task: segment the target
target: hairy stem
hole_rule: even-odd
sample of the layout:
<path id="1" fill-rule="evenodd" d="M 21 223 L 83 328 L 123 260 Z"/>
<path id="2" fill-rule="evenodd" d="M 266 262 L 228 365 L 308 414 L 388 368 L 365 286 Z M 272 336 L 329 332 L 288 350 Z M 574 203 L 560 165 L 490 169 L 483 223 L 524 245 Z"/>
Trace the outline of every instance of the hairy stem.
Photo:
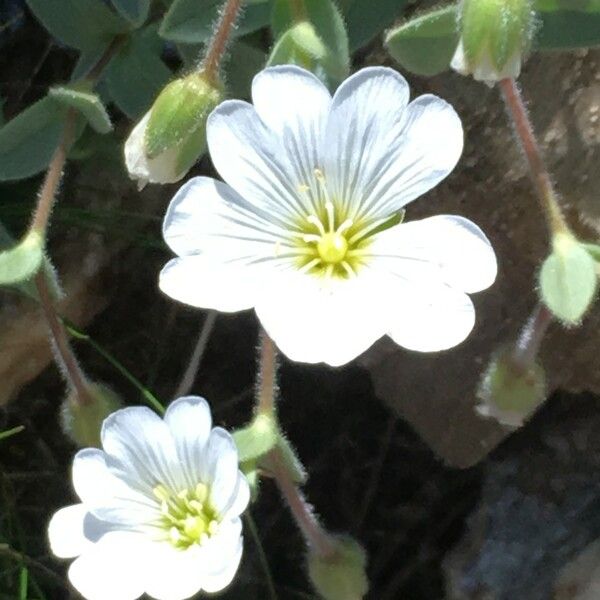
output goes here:
<path id="1" fill-rule="evenodd" d="M 337 552 L 333 539 L 321 525 L 312 507 L 307 501 L 301 490 L 294 482 L 285 464 L 279 448 L 275 448 L 268 455 L 270 468 L 280 491 L 307 543 L 314 552 L 324 559 L 330 558 Z"/>
<path id="2" fill-rule="evenodd" d="M 546 332 L 553 319 L 552 314 L 546 306 L 540 303 L 535 309 L 520 333 L 512 355 L 513 364 L 519 369 L 523 371 L 527 371 L 535 360 Z"/>
<path id="3" fill-rule="evenodd" d="M 545 165 L 539 145 L 522 96 L 518 86 L 514 79 L 508 78 L 500 81 L 500 85 L 508 111 L 514 124 L 514 128 L 528 162 L 531 175 L 542 209 L 545 215 L 552 235 L 560 232 L 568 233 L 569 229 L 559 206 L 550 175 Z"/>
<path id="4" fill-rule="evenodd" d="M 295 22 L 299 22 L 307 19 L 307 15 L 306 8 L 304 0 L 290 0 L 290 6 L 293 18 Z"/>
<path id="5" fill-rule="evenodd" d="M 277 393 L 277 370 L 278 366 L 277 355 L 277 350 L 273 342 L 266 332 L 262 331 L 260 337 L 259 373 L 256 393 L 257 401 L 256 408 L 257 414 L 271 415 L 275 416 L 276 410 L 275 401 Z"/>
<path id="6" fill-rule="evenodd" d="M 201 327 L 198 338 L 187 367 L 175 393 L 175 399 L 187 395 L 191 390 L 197 375 L 198 370 L 211 334 L 215 324 L 217 314 L 215 310 L 210 310 L 206 315 Z"/>
<path id="7" fill-rule="evenodd" d="M 41 306 L 50 332 L 50 337 L 52 345 L 55 350 L 55 358 L 66 378 L 70 387 L 75 391 L 78 402 L 83 405 L 92 403 L 86 378 L 80 366 L 69 342 L 65 328 L 56 311 L 44 272 L 40 271 L 34 278 L 35 285 L 37 289 Z"/>
<path id="8" fill-rule="evenodd" d="M 201 69 L 207 79 L 214 84 L 218 84 L 220 66 L 232 33 L 240 13 L 242 0 L 227 0 L 224 6 L 213 36 L 208 45 L 207 50 L 201 65 Z"/>
<path id="9" fill-rule="evenodd" d="M 51 213 L 56 200 L 57 190 L 61 180 L 68 151 L 70 147 L 74 137 L 76 122 L 76 111 L 73 109 L 69 109 L 66 116 L 64 127 L 60 142 L 54 153 L 47 170 L 45 178 L 41 189 L 39 193 L 38 202 L 30 226 L 30 231 L 36 231 L 45 237 Z"/>

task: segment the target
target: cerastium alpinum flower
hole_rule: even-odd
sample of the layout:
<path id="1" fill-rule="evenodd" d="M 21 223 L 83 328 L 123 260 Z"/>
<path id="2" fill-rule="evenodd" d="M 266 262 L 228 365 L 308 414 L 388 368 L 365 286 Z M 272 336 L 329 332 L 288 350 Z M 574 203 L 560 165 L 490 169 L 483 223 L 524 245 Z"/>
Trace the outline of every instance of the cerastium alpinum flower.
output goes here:
<path id="1" fill-rule="evenodd" d="M 53 553 L 62 558 L 76 558 L 69 570 L 69 578 L 74 587 L 88 600 L 133 600 L 145 593 L 159 600 L 183 600 L 200 591 L 215 592 L 227 586 L 235 575 L 242 555 L 241 516 L 249 501 L 249 489 L 246 479 L 239 470 L 237 449 L 229 433 L 220 428 L 213 428 L 209 407 L 204 399 L 190 396 L 178 399 L 169 406 L 163 420 L 148 408 L 132 407 L 117 411 L 105 420 L 102 432 L 103 450 L 83 449 L 75 456 L 73 467 L 73 484 L 81 502 L 57 511 L 49 524 L 49 537 Z"/>
<path id="2" fill-rule="evenodd" d="M 178 256 L 163 268 L 159 285 L 166 294 L 189 305 L 232 312 L 254 307 L 263 326 L 284 353 L 294 360 L 341 365 L 353 359 L 386 333 L 409 350 L 432 351 L 450 348 L 465 339 L 475 323 L 474 308 L 468 294 L 490 287 L 497 273 L 495 254 L 488 240 L 476 225 L 462 217 L 443 215 L 403 224 L 403 207 L 435 186 L 451 172 L 461 155 L 464 140 L 461 122 L 449 103 L 428 94 L 409 102 L 409 87 L 404 78 L 392 69 L 380 67 L 365 68 L 347 79 L 332 97 L 317 77 L 296 66 L 266 68 L 254 78 L 252 92 L 254 105 L 235 100 L 223 102 L 208 118 L 207 135 L 212 162 L 227 183 L 204 177 L 192 178 L 175 196 L 164 220 L 164 238 Z"/>

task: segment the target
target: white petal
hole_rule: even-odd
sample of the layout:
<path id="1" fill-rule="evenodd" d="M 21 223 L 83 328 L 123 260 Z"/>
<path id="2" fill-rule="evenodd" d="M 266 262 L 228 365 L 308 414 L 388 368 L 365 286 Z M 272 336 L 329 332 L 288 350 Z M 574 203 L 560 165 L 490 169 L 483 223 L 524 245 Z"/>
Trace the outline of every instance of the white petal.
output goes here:
<path id="1" fill-rule="evenodd" d="M 464 340 L 470 334 L 475 322 L 475 313 L 473 305 L 469 297 L 461 292 L 440 284 L 434 284 L 407 282 L 398 292 L 397 313 L 393 325 L 389 331 L 390 337 L 398 344 L 408 349 L 424 352 L 432 352 L 452 348 Z"/>
<path id="2" fill-rule="evenodd" d="M 298 179 L 293 166 L 290 164 L 280 138 L 266 128 L 253 106 L 245 102 L 230 100 L 222 103 L 210 115 L 207 122 L 207 141 L 213 163 L 223 179 L 243 197 L 257 208 L 264 210 L 280 223 L 286 223 L 292 227 L 298 219 L 304 219 L 311 209 L 307 196 L 300 193 L 299 186 L 307 182 Z"/>
<path id="3" fill-rule="evenodd" d="M 145 132 L 150 116 L 149 110 L 133 129 L 124 146 L 125 163 L 131 178 L 138 180 L 140 190 L 147 183 L 172 183 L 180 180 L 184 173 L 176 171 L 177 149 L 173 148 L 152 159 L 146 158 L 144 147 L 144 140 Z"/>
<path id="4" fill-rule="evenodd" d="M 205 575 L 205 569 L 204 565 L 206 553 L 205 549 L 194 545 L 183 551 L 177 549 L 165 542 L 155 542 L 148 549 L 146 556 L 147 561 L 144 579 L 144 589 L 148 595 L 157 600 L 183 600 L 191 597 L 201 590 Z"/>
<path id="5" fill-rule="evenodd" d="M 91 543 L 86 537 L 84 533 L 84 519 L 89 510 L 82 504 L 77 504 L 60 509 L 54 514 L 48 526 L 48 534 L 51 550 L 54 555 L 60 558 L 72 558 L 78 556 L 83 553 L 85 549 L 89 547 Z"/>
<path id="6" fill-rule="evenodd" d="M 140 597 L 144 591 L 142 576 L 142 572 L 144 568 L 143 537 L 139 534 L 123 532 L 111 532 L 102 537 L 98 543 L 93 545 L 72 564 L 68 572 L 68 576 L 71 583 L 86 600 L 134 600 Z"/>
<path id="7" fill-rule="evenodd" d="M 88 510 L 99 518 L 112 523 L 118 523 L 125 526 L 132 527 L 150 522 L 156 518 L 157 505 L 150 496 L 152 489 L 146 489 L 143 482 L 137 482 L 137 474 L 131 472 L 120 463 L 116 463 L 114 473 L 109 466 L 111 459 L 103 451 L 95 449 L 85 449 L 78 452 L 74 459 L 73 466 L 73 481 L 76 492 Z"/>
<path id="8" fill-rule="evenodd" d="M 325 176 L 332 179 L 334 195 L 351 207 L 350 216 L 358 217 L 366 215 L 376 218 L 392 215 L 404 206 L 436 185 L 452 171 L 462 153 L 463 133 L 460 120 L 451 106 L 439 98 L 429 95 L 421 96 L 407 106 L 408 87 L 404 79 L 390 68 L 374 67 L 362 70 L 344 82 L 334 97 L 325 137 Z"/>
<path id="9" fill-rule="evenodd" d="M 282 65 L 268 68 L 261 71 L 254 77 L 252 85 L 252 98 L 254 106 L 259 116 L 269 129 L 279 135 L 289 131 L 298 136 L 298 128 L 312 129 L 319 134 L 323 119 L 327 115 L 331 102 L 331 95 L 323 83 L 311 72 L 293 65 Z"/>
<path id="10" fill-rule="evenodd" d="M 321 141 L 331 102 L 331 95 L 322 82 L 312 73 L 293 65 L 283 65 L 265 69 L 257 74 L 253 80 L 252 93 L 254 106 L 259 116 L 268 128 L 278 137 L 294 173 L 295 181 L 309 184 L 314 181 L 314 169 L 322 167 L 322 160 L 320 155 Z"/>
<path id="11" fill-rule="evenodd" d="M 242 514 L 248 507 L 250 500 L 250 488 L 247 480 L 243 473 L 239 471 L 236 487 L 229 501 L 229 504 L 225 512 L 225 518 L 233 518 Z"/>
<path id="12" fill-rule="evenodd" d="M 210 502 L 220 515 L 224 516 L 235 501 L 238 490 L 238 451 L 232 436 L 222 428 L 217 427 L 212 430 L 206 448 L 202 468 L 203 472 L 202 480 L 210 485 Z"/>
<path id="13" fill-rule="evenodd" d="M 235 312 L 245 310 L 254 306 L 257 294 L 264 285 L 266 274 L 264 265 L 247 263 L 239 265 L 223 264 L 214 258 L 201 255 L 195 255 L 170 260 L 161 271 L 159 281 L 159 288 L 170 297 L 183 303 L 197 307 L 218 310 L 222 312 Z"/>
<path id="14" fill-rule="evenodd" d="M 340 366 L 352 360 L 366 350 L 387 331 L 387 312 L 383 308 L 384 295 L 378 287 L 378 281 L 370 278 L 367 273 L 362 273 L 356 279 L 335 281 L 329 286 L 311 275 L 299 274 L 280 279 L 276 288 L 267 290 L 257 303 L 256 312 L 264 328 L 283 353 L 295 361 L 311 363 L 324 362 L 333 366 Z"/>
<path id="15" fill-rule="evenodd" d="M 193 396 L 187 396 L 176 400 L 168 406 L 164 419 L 170 429 L 175 442 L 181 466 L 186 476 L 188 487 L 193 488 L 201 481 L 201 472 L 200 465 L 203 459 L 205 448 L 208 441 L 212 425 L 212 419 L 209 406 L 204 398 Z"/>
<path id="16" fill-rule="evenodd" d="M 186 488 L 185 476 L 180 466 L 174 441 L 168 426 L 159 416 L 147 407 L 129 407 L 112 413 L 104 422 L 101 435 L 103 448 L 108 456 L 107 463 L 112 471 L 128 478 L 128 483 L 138 486 L 139 490 L 151 497 L 153 488 L 159 484 L 165 485 L 176 491 Z"/>
<path id="17" fill-rule="evenodd" d="M 205 574 L 203 582 L 203 590 L 209 593 L 216 593 L 226 588 L 232 581 L 239 567 L 243 552 L 243 539 L 240 537 L 237 542 L 235 552 L 228 557 L 227 561 L 223 561 L 222 569 L 213 571 L 209 573 Z"/>
<path id="18" fill-rule="evenodd" d="M 483 232 L 472 222 L 462 217 L 450 215 L 443 215 L 401 224 L 376 235 L 369 250 L 376 256 L 377 260 L 374 266 L 388 270 L 403 278 L 421 281 L 425 279 L 442 281 L 449 285 L 465 292 L 471 293 L 486 289 L 494 282 L 497 272 L 497 262 L 493 248 Z"/>
<path id="19" fill-rule="evenodd" d="M 222 263 L 254 258 L 275 257 L 275 247 L 279 248 L 287 232 L 275 223 L 271 215 L 247 202 L 228 185 L 207 177 L 196 177 L 187 182 L 177 193 L 170 204 L 163 225 L 163 235 L 166 242 L 175 253 L 181 256 L 200 254 L 209 254 Z"/>

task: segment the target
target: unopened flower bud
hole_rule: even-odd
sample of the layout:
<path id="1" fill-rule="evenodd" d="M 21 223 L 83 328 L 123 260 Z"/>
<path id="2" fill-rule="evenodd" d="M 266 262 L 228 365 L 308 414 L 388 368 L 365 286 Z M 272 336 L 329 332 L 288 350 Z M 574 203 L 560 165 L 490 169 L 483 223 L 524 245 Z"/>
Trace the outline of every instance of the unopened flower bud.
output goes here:
<path id="1" fill-rule="evenodd" d="M 125 162 L 131 178 L 137 179 L 140 189 L 147 183 L 172 183 L 182 179 L 206 149 L 206 121 L 210 113 L 221 101 L 223 94 L 221 87 L 210 82 L 200 73 L 195 73 L 186 77 L 175 80 L 164 88 L 152 107 L 134 128 L 125 144 Z"/>
<path id="2" fill-rule="evenodd" d="M 464 75 L 471 75 L 477 80 L 491 84 L 505 78 L 517 78 L 520 74 L 523 58 L 530 46 L 535 30 L 535 14 L 532 7 L 532 0 L 462 0 L 459 13 L 459 22 L 460 40 L 451 64 L 453 69 Z"/>
<path id="3" fill-rule="evenodd" d="M 483 377 L 478 390 L 478 396 L 482 403 L 477 407 L 477 411 L 484 416 L 494 418 L 504 425 L 511 427 L 520 427 L 542 403 L 546 397 L 546 379 L 543 367 L 535 360 L 525 365 L 518 364 L 513 355 L 513 347 L 503 349 L 497 353 L 490 363 Z"/>
<path id="4" fill-rule="evenodd" d="M 61 422 L 63 430 L 74 443 L 80 447 L 101 447 L 100 436 L 103 421 L 107 416 L 123 406 L 118 395 L 102 383 L 88 383 L 86 402 L 82 402 L 74 390 L 70 391 L 64 402 L 62 407 Z"/>
<path id="5" fill-rule="evenodd" d="M 316 591 L 326 600 L 362 600 L 368 592 L 369 585 L 366 573 L 367 556 L 364 550 L 356 541 L 349 537 L 345 536 L 335 539 L 335 551 L 332 556 L 325 558 L 313 551 L 309 552 L 308 561 L 309 575 Z"/>

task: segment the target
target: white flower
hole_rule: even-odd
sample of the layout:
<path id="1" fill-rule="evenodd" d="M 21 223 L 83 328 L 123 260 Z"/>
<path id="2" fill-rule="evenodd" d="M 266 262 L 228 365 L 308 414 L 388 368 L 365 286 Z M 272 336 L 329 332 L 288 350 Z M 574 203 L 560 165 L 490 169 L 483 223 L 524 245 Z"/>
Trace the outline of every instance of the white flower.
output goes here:
<path id="1" fill-rule="evenodd" d="M 76 558 L 67 572 L 71 583 L 87 600 L 133 600 L 145 593 L 159 600 L 183 600 L 202 590 L 209 592 L 219 591 L 230 583 L 238 567 L 242 553 L 241 516 L 249 501 L 249 485 L 238 467 L 237 450 L 231 436 L 222 428 L 211 429 L 211 415 L 206 401 L 197 397 L 184 397 L 169 405 L 163 420 L 149 409 L 138 407 L 119 410 L 105 420 L 102 432 L 103 450 L 85 449 L 76 454 L 73 465 L 73 483 L 81 503 L 61 509 L 53 517 L 48 528 L 52 553 L 61 558 Z"/>
<path id="2" fill-rule="evenodd" d="M 148 183 L 155 183 L 162 184 L 173 183 L 181 179 L 188 170 L 178 168 L 177 163 L 179 148 L 175 147 L 170 148 L 153 159 L 147 158 L 145 150 L 145 134 L 151 111 L 148 111 L 136 125 L 126 141 L 124 148 L 125 161 L 130 177 L 138 181 L 138 189 L 142 189 Z"/>
<path id="3" fill-rule="evenodd" d="M 353 359 L 386 333 L 404 347 L 427 352 L 449 348 L 464 340 L 474 325 L 474 308 L 467 294 L 490 287 L 496 276 L 496 259 L 490 244 L 478 227 L 462 217 L 446 215 L 400 224 L 403 207 L 436 185 L 452 171 L 462 152 L 463 134 L 459 118 L 447 102 L 427 94 L 409 103 L 408 83 L 394 70 L 381 67 L 363 69 L 345 81 L 332 98 L 325 87 L 314 75 L 297 67 L 285 66 L 265 69 L 252 82 L 253 105 L 240 101 L 225 101 L 208 117 L 207 132 L 209 150 L 214 164 L 226 183 L 203 177 L 194 178 L 179 190 L 167 211 L 163 231 L 166 242 L 178 256 L 162 269 L 159 287 L 171 297 L 191 305 L 231 312 L 254 307 L 265 330 L 292 360 L 340 365 Z"/>
<path id="4" fill-rule="evenodd" d="M 458 45 L 450 65 L 452 69 L 465 76 L 472 75 L 475 80 L 484 82 L 490 86 L 503 79 L 508 78 L 517 79 L 520 74 L 522 62 L 522 53 L 520 49 L 515 51 L 501 68 L 497 68 L 494 64 L 491 54 L 484 50 L 474 65 L 470 65 L 465 54 L 463 42 L 461 38 Z"/>

